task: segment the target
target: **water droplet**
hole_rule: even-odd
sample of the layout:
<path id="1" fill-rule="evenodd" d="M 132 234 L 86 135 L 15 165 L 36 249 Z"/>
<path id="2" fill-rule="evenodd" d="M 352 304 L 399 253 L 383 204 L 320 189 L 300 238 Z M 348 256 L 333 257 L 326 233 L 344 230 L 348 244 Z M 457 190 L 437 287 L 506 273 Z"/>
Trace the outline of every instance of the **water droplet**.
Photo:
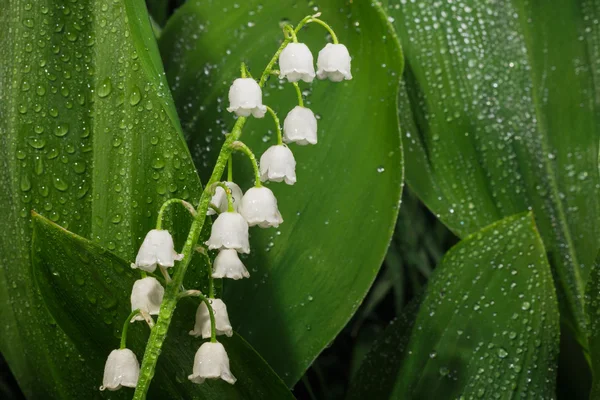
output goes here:
<path id="1" fill-rule="evenodd" d="M 36 88 L 36 94 L 40 96 L 44 96 L 46 92 L 46 88 L 44 86 L 40 85 L 39 84 Z"/>
<path id="2" fill-rule="evenodd" d="M 102 98 L 106 97 L 111 93 L 112 89 L 112 85 L 111 81 L 109 77 L 106 77 L 97 88 L 97 92 L 98 96 Z"/>
<path id="3" fill-rule="evenodd" d="M 498 357 L 503 359 L 504 358 L 508 356 L 508 352 L 503 348 L 499 348 L 497 351 Z"/>
<path id="4" fill-rule="evenodd" d="M 23 176 L 22 174 L 20 185 L 21 190 L 25 192 L 29 191 L 31 188 L 31 183 L 28 176 L 25 173 Z"/>
<path id="5" fill-rule="evenodd" d="M 85 161 L 78 161 L 73 163 L 73 169 L 76 173 L 80 174 L 86 171 L 86 165 Z"/>
<path id="6" fill-rule="evenodd" d="M 54 130 L 54 135 L 61 137 L 65 136 L 68 132 L 69 130 L 69 126 L 67 123 L 63 123 L 58 125 L 57 125 L 55 129 Z"/>
<path id="7" fill-rule="evenodd" d="M 152 163 L 152 167 L 155 169 L 160 169 L 164 168 L 165 164 L 164 160 L 162 158 L 158 157 L 154 159 Z"/>
<path id="8" fill-rule="evenodd" d="M 133 106 L 137 105 L 141 100 L 141 93 L 138 87 L 133 87 L 133 89 L 129 98 L 130 105 Z"/>
<path id="9" fill-rule="evenodd" d="M 522 310 L 529 310 L 529 309 L 531 305 L 529 302 L 526 301 L 522 303 Z"/>
<path id="10" fill-rule="evenodd" d="M 53 184 L 56 189 L 60 191 L 66 191 L 68 188 L 68 184 L 63 180 L 57 177 L 53 180 Z"/>
<path id="11" fill-rule="evenodd" d="M 46 143 L 45 139 L 36 137 L 29 137 L 27 140 L 28 144 L 32 147 L 36 149 L 43 149 Z"/>

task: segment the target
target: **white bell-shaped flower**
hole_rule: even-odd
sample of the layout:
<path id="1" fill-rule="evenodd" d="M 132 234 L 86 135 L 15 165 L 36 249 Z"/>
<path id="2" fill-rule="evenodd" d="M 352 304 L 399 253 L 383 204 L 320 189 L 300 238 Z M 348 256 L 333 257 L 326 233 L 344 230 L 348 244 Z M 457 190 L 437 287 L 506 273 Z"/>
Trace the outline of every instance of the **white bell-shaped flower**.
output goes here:
<path id="1" fill-rule="evenodd" d="M 170 234 L 167 230 L 152 229 L 146 236 L 137 254 L 135 263 L 130 265 L 133 268 L 138 268 L 150 272 L 154 272 L 157 264 L 166 267 L 174 267 L 174 261 L 178 261 L 183 258 L 183 254 L 177 254 L 174 248 L 173 240 Z"/>
<path id="2" fill-rule="evenodd" d="M 313 81 L 315 74 L 313 55 L 305 43 L 289 43 L 282 51 L 279 57 L 280 79 L 286 78 L 290 82 L 295 82 L 302 80 L 309 83 Z"/>
<path id="3" fill-rule="evenodd" d="M 228 355 L 224 347 L 221 343 L 215 343 L 207 342 L 202 344 L 196 353 L 194 359 L 193 374 L 188 376 L 189 380 L 195 383 L 201 384 L 207 379 L 221 379 L 231 384 L 235 383 L 237 379 L 231 374 Z"/>
<path id="4" fill-rule="evenodd" d="M 253 226 L 257 225 L 263 228 L 274 227 L 278 227 L 283 221 L 282 217 L 277 206 L 277 200 L 271 190 L 265 187 L 253 187 L 244 194 L 240 208 L 240 212 L 247 222 L 249 226 Z"/>
<path id="5" fill-rule="evenodd" d="M 316 144 L 317 142 L 317 120 L 314 114 L 310 109 L 301 106 L 297 106 L 289 112 L 284 120 L 283 129 L 284 134 L 282 139 L 287 143 L 295 143 L 299 145 Z"/>
<path id="6" fill-rule="evenodd" d="M 216 335 L 225 335 L 229 337 L 233 336 L 233 330 L 228 317 L 227 308 L 224 302 L 220 299 L 209 299 L 214 313 L 215 321 L 215 327 Z M 211 337 L 211 326 L 209 310 L 204 301 L 202 301 L 197 309 L 194 329 L 188 333 L 196 337 L 201 336 L 205 339 Z"/>
<path id="7" fill-rule="evenodd" d="M 138 309 L 152 315 L 158 315 L 164 295 L 164 289 L 158 280 L 153 277 L 147 277 L 135 281 L 132 290 L 130 298 L 131 302 L 131 311 Z M 140 321 L 145 319 L 139 314 L 134 317 L 134 320 Z"/>
<path id="8" fill-rule="evenodd" d="M 248 231 L 248 224 L 242 215 L 235 212 L 224 212 L 219 215 L 212 225 L 211 236 L 205 243 L 210 250 L 233 249 L 241 253 L 250 253 Z"/>
<path id="9" fill-rule="evenodd" d="M 293 185 L 296 181 L 296 175 L 295 170 L 296 162 L 290 149 L 285 145 L 273 145 L 263 153 L 260 159 L 260 179 L 264 182 L 268 181 L 277 182 L 285 181 L 286 184 Z"/>
<path id="10" fill-rule="evenodd" d="M 108 390 L 113 391 L 120 389 L 122 387 L 128 387 L 135 388 L 138 382 L 140 367 L 137 359 L 134 353 L 130 349 L 123 349 L 113 350 L 109 355 L 105 365 L 103 380 L 103 384 L 100 388 L 101 391 L 108 389 Z"/>
<path id="11" fill-rule="evenodd" d="M 228 200 L 225 191 L 221 186 L 216 186 L 215 193 L 211 199 L 210 203 L 214 205 L 222 212 L 228 211 Z M 237 211 L 243 195 L 241 188 L 234 182 L 225 182 L 226 186 L 231 190 L 233 202 L 234 210 Z M 209 208 L 206 215 L 214 215 L 215 213 L 214 209 Z"/>
<path id="12" fill-rule="evenodd" d="M 351 70 L 351 58 L 345 45 L 341 44 L 333 44 L 329 43 L 318 53 L 317 66 L 317 77 L 320 79 L 325 79 L 327 78 L 334 82 L 340 82 L 345 79 L 348 80 L 352 79 Z"/>
<path id="13" fill-rule="evenodd" d="M 262 100 L 262 90 L 256 81 L 251 78 L 238 78 L 232 84 L 229 91 L 229 99 L 230 105 L 227 109 L 227 111 L 232 112 L 239 116 L 247 117 L 251 115 L 257 118 L 263 118 L 267 110 L 266 106 L 263 105 Z"/>
<path id="14" fill-rule="evenodd" d="M 239 257 L 237 251 L 230 249 L 224 249 L 219 252 L 214 261 L 212 277 L 217 279 L 226 278 L 237 280 L 244 278 L 248 278 L 250 275 L 246 268 Z"/>

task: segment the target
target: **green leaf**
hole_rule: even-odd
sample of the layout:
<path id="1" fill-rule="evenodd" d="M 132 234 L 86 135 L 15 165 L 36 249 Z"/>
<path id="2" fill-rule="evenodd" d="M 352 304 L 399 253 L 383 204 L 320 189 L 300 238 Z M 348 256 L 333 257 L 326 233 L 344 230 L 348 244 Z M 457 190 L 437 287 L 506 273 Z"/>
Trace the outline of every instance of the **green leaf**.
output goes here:
<path id="1" fill-rule="evenodd" d="M 92 398 L 97 395 L 97 382 L 84 358 L 51 319 L 33 283 L 30 264 L 31 229 L 30 210 L 35 210 L 80 236 L 92 239 L 127 260 L 131 260 L 146 231 L 154 225 L 156 213 L 163 201 L 172 196 L 195 201 L 199 198 L 200 184 L 182 135 L 143 1 L 67 0 L 49 0 L 32 2 L 12 1 L 0 3 L 0 21 L 3 27 L 0 44 L 3 55 L 0 61 L 0 156 L 2 160 L 0 201 L 4 222 L 0 238 L 0 301 L 4 306 L 0 310 L 0 348 L 28 398 L 49 399 Z"/>
<path id="2" fill-rule="evenodd" d="M 402 184 L 402 155 L 397 122 L 397 90 L 403 62 L 395 35 L 377 2 L 319 1 L 318 10 L 348 48 L 352 57 L 353 80 L 342 83 L 315 80 L 311 85 L 301 83 L 301 88 L 308 93 L 306 105 L 319 116 L 319 143 L 315 146 L 291 146 L 297 161 L 298 182 L 292 187 L 281 184 L 272 185 L 285 221 L 278 230 L 251 229 L 252 252 L 246 261 L 252 277 L 242 282 L 226 283 L 225 292 L 234 325 L 265 358 L 288 385 L 293 385 L 320 352 L 331 342 L 360 304 L 379 269 L 397 217 Z M 164 30 L 159 43 L 168 77 L 189 143 L 201 176 L 207 176 L 224 135 L 233 126 L 233 116 L 225 111 L 229 85 L 240 73 L 240 61 L 246 61 L 254 77 L 258 77 L 283 38 L 280 20 L 296 23 L 305 16 L 316 12 L 317 7 L 295 1 L 253 0 L 228 6 L 219 2 L 189 1 L 175 13 Z M 295 88 L 272 77 L 266 84 L 263 100 L 283 118 L 296 104 Z M 260 120 L 250 119 L 242 139 L 259 155 L 275 142 L 273 121 L 268 117 Z M 319 25 L 310 25 L 299 34 L 299 40 L 306 43 L 315 55 L 326 43 L 327 32 Z M 249 162 L 240 156 L 234 159 L 234 178 L 246 190 L 251 184 Z"/>
<path id="3" fill-rule="evenodd" d="M 554 397 L 559 336 L 559 315 L 552 277 L 543 246 L 531 214 L 521 214 L 499 221 L 464 239 L 448 252 L 432 276 L 415 320 L 409 317 L 391 324 L 364 362 L 349 393 L 349 399 L 374 398 L 378 399 L 523 398 L 534 399 Z M 414 303 L 409 314 L 417 310 Z"/>
<path id="4" fill-rule="evenodd" d="M 586 289 L 586 311 L 589 322 L 588 330 L 589 352 L 587 356 L 590 361 L 594 378 L 591 392 L 590 399 L 595 399 L 600 397 L 600 252 L 597 257 L 589 278 Z"/>
<path id="5" fill-rule="evenodd" d="M 129 296 L 133 282 L 139 278 L 138 272 L 131 269 L 127 262 L 90 241 L 69 232 L 36 214 L 33 219 L 34 274 L 45 301 L 57 323 L 69 336 L 85 357 L 85 363 L 94 371 L 91 380 L 100 385 L 105 361 L 110 351 L 118 347 L 123 324 L 130 312 Z M 194 355 L 202 340 L 191 337 L 188 332 L 193 328 L 195 313 L 198 302 L 188 298 L 181 301 L 178 307 L 162 352 L 154 381 L 150 389 L 150 398 L 159 399 L 294 399 L 285 385 L 260 356 L 237 334 L 231 338 L 218 337 L 228 351 L 232 372 L 238 380 L 234 386 L 219 380 L 197 385 L 189 382 L 187 377 L 192 371 Z M 129 329 L 127 339 L 128 348 L 132 349 L 141 361 L 148 335 L 148 329 L 145 323 L 134 323 Z M 132 394 L 131 390 L 123 389 L 110 397 L 129 398 Z"/>
<path id="6" fill-rule="evenodd" d="M 600 245 L 600 193 L 598 163 L 600 128 L 600 102 L 598 94 L 600 51 L 600 30 L 595 21 L 600 17 L 598 0 L 556 0 L 549 6 L 545 2 L 518 0 L 496 3 L 484 0 L 461 0 L 450 2 L 420 2 L 391 0 L 386 8 L 394 19 L 406 56 L 405 87 L 400 96 L 400 117 L 404 132 L 408 183 L 425 203 L 459 236 L 464 237 L 503 217 L 527 210 L 533 211 L 557 278 L 557 289 L 566 321 L 578 331 L 579 341 L 585 342 L 584 332 L 583 295 L 584 283 Z"/>

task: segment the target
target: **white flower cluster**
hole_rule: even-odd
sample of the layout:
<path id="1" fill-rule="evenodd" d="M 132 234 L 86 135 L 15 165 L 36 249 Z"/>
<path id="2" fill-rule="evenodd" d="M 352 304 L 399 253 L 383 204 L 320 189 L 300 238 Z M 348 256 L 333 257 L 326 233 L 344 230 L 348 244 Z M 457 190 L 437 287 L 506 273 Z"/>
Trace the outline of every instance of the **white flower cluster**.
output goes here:
<path id="1" fill-rule="evenodd" d="M 294 41 L 283 48 L 279 56 L 279 77 L 295 84 L 299 95 L 299 104 L 288 113 L 283 123 L 283 137 L 275 113 L 262 103 L 262 89 L 254 79 L 245 77 L 236 79 L 230 87 L 228 111 L 242 117 L 263 118 L 268 111 L 273 114 L 279 133 L 279 144 L 272 146 L 263 153 L 258 167 L 250 149 L 245 148 L 255 167 L 256 185 L 245 192 L 234 182 L 221 182 L 212 187 L 213 192 L 206 215 L 218 215 L 213 223 L 210 237 L 205 243 L 209 250 L 218 250 L 212 269 L 212 278 L 237 280 L 250 277 L 249 273 L 237 253 L 249 254 L 250 250 L 249 237 L 249 227 L 256 226 L 263 228 L 277 227 L 284 222 L 275 196 L 271 190 L 259 182 L 284 182 L 290 186 L 296 183 L 296 162 L 292 151 L 282 142 L 303 145 L 317 144 L 317 121 L 313 112 L 303 106 L 302 97 L 296 82 L 301 80 L 310 83 L 315 77 L 336 82 L 352 79 L 350 68 L 351 59 L 347 48 L 341 44 L 327 44 L 318 54 L 316 74 L 311 52 L 305 44 L 297 42 L 294 34 Z M 193 373 L 187 378 L 195 383 L 202 383 L 207 379 L 221 379 L 231 384 L 235 383 L 236 379 L 231 372 L 227 353 L 223 345 L 215 340 L 211 334 L 233 336 L 233 331 L 225 304 L 222 299 L 206 298 L 196 290 L 203 300 L 197 309 L 194 328 L 188 333 L 193 336 L 212 340 L 201 345 L 194 358 Z M 175 252 L 173 239 L 168 231 L 154 228 L 146 236 L 131 267 L 153 274 L 158 265 L 168 284 L 171 278 L 166 269 L 173 267 L 175 262 L 183 259 L 184 255 Z M 124 339 L 120 349 L 111 352 L 106 362 L 102 389 L 116 390 L 123 386 L 135 388 L 141 370 L 135 354 L 125 347 Z M 151 315 L 158 315 L 166 290 L 155 277 L 145 277 L 134 282 L 131 297 L 132 322 L 146 320 L 152 327 L 153 323 Z"/>

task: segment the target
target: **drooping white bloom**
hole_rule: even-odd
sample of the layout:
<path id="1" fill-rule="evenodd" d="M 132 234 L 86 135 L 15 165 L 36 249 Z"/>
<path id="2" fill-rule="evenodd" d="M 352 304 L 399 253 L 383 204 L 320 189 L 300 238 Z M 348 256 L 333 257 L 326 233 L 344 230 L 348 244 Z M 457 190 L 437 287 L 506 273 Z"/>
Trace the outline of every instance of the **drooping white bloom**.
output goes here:
<path id="1" fill-rule="evenodd" d="M 135 281 L 132 290 L 130 298 L 131 302 L 131 311 L 138 309 L 152 315 L 159 315 L 160 308 L 164 295 L 164 289 L 158 280 L 153 277 L 147 277 Z M 145 319 L 139 314 L 134 317 L 134 320 L 140 321 Z"/>
<path id="2" fill-rule="evenodd" d="M 210 203 L 214 205 L 222 212 L 226 212 L 228 209 L 228 203 L 227 196 L 224 189 L 220 186 L 216 186 L 215 193 L 211 199 Z M 230 189 L 232 193 L 233 205 L 235 211 L 237 211 L 243 195 L 241 188 L 234 182 L 225 182 L 226 186 Z M 214 209 L 209 208 L 206 215 L 214 215 L 215 213 Z"/>
<path id="3" fill-rule="evenodd" d="M 215 278 L 227 278 L 237 280 L 243 278 L 248 278 L 250 275 L 246 268 L 238 256 L 237 251 L 230 249 L 224 249 L 219 252 L 214 261 L 212 277 Z"/>
<path id="4" fill-rule="evenodd" d="M 225 335 L 229 337 L 233 336 L 233 330 L 228 317 L 227 308 L 224 302 L 220 299 L 209 299 L 214 313 L 215 321 L 215 327 L 216 335 Z M 201 336 L 205 339 L 211 337 L 211 325 L 208 307 L 206 306 L 205 302 L 201 302 L 197 310 L 196 315 L 195 325 L 193 330 L 189 332 L 189 334 L 196 337 Z"/>
<path id="5" fill-rule="evenodd" d="M 241 253 L 250 253 L 248 233 L 248 224 L 242 215 L 235 212 L 224 212 L 219 215 L 212 225 L 211 236 L 205 243 L 210 250 L 233 249 Z"/>
<path id="6" fill-rule="evenodd" d="M 239 116 L 247 117 L 251 115 L 257 118 L 263 118 L 267 110 L 266 106 L 263 105 L 262 100 L 262 90 L 256 81 L 251 78 L 238 78 L 232 84 L 229 91 L 229 99 L 230 105 L 227 109 L 227 111 L 232 112 Z"/>
<path id="7" fill-rule="evenodd" d="M 324 79 L 328 78 L 334 82 L 340 82 L 345 79 L 348 80 L 352 79 L 351 70 L 351 58 L 345 45 L 341 44 L 334 44 L 328 43 L 319 53 L 317 63 L 317 77 L 320 79 Z"/>
<path id="8" fill-rule="evenodd" d="M 135 355 L 130 349 L 123 349 L 113 350 L 109 355 L 105 365 L 103 380 L 103 384 L 100 388 L 101 391 L 107 389 L 111 391 L 117 390 L 124 386 L 134 388 L 136 387 L 138 380 L 140 367 Z"/>
<path id="9" fill-rule="evenodd" d="M 282 217 L 277 206 L 277 200 L 271 190 L 265 187 L 253 187 L 244 194 L 240 208 L 240 212 L 247 222 L 249 226 L 253 226 L 257 225 L 263 228 L 272 227 L 278 227 L 283 221 Z"/>
<path id="10" fill-rule="evenodd" d="M 178 261 L 183 258 L 183 254 L 177 254 L 174 249 L 174 245 L 173 240 L 170 234 L 167 230 L 163 230 L 153 229 L 148 232 L 137 254 L 135 263 L 130 265 L 133 268 L 138 268 L 150 272 L 154 272 L 156 268 L 157 264 L 166 267 L 174 267 L 174 261 Z"/>
<path id="11" fill-rule="evenodd" d="M 260 159 L 260 177 L 261 181 L 265 182 L 267 181 L 280 182 L 284 180 L 286 184 L 293 185 L 296 181 L 296 175 L 295 170 L 296 162 L 290 149 L 285 145 L 273 145 L 263 153 Z"/>
<path id="12" fill-rule="evenodd" d="M 194 360 L 193 370 L 193 374 L 188 376 L 189 380 L 195 383 L 201 384 L 207 379 L 221 379 L 231 384 L 235 383 L 237 379 L 231 374 L 229 363 L 229 359 L 226 351 L 221 343 L 215 343 L 207 342 L 202 344 L 196 353 Z"/>
<path id="13" fill-rule="evenodd" d="M 279 57 L 280 74 L 279 79 L 287 78 L 288 82 L 295 82 L 302 80 L 309 83 L 313 81 L 315 74 L 313 56 L 309 48 L 303 43 L 289 43 L 282 51 Z"/>
<path id="14" fill-rule="evenodd" d="M 284 120 L 283 129 L 284 134 L 282 139 L 287 143 L 291 143 L 293 142 L 299 145 L 316 144 L 317 142 L 317 120 L 314 114 L 310 109 L 301 106 L 297 106 L 289 112 Z"/>

